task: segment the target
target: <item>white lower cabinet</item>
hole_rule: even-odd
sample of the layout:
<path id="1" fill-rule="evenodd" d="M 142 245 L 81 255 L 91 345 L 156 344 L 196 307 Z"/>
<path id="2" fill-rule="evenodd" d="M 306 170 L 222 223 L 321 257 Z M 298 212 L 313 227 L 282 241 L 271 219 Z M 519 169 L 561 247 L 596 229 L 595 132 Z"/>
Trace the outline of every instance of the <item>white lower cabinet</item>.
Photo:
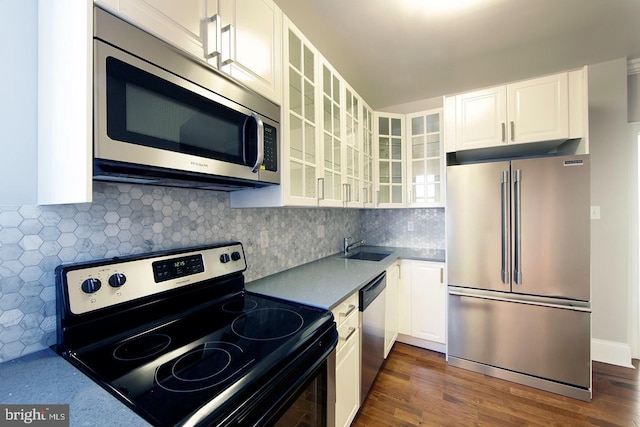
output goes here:
<path id="1" fill-rule="evenodd" d="M 400 266 L 399 260 L 396 262 L 386 270 L 387 276 L 386 280 L 385 335 L 385 342 L 384 357 L 386 359 L 398 336 L 399 310 L 398 302 L 399 296 Z"/>
<path id="2" fill-rule="evenodd" d="M 399 308 L 399 330 L 398 341 L 407 343 L 436 351 L 444 352 L 446 343 L 446 294 L 445 263 L 410 260 L 402 260 L 401 264 L 402 274 L 399 289 Z"/>
<path id="3" fill-rule="evenodd" d="M 335 395 L 336 399 L 335 406 L 335 426 L 341 427 L 350 425 L 360 407 L 360 365 L 361 361 L 360 346 L 360 332 L 358 310 L 358 293 L 356 292 L 332 311 L 338 328 L 339 340 L 336 351 L 335 378 Z"/>

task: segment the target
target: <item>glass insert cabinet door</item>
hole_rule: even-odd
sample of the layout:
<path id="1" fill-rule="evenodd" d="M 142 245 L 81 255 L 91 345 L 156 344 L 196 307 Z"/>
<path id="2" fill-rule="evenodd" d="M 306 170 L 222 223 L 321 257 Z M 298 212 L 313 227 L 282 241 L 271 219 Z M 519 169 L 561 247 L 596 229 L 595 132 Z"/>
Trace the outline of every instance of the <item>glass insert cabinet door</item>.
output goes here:
<path id="1" fill-rule="evenodd" d="M 362 200 L 365 206 L 371 206 L 374 202 L 374 160 L 373 137 L 374 132 L 373 121 L 373 111 L 364 105 L 362 105 L 362 113 L 361 117 L 362 125 L 362 154 L 363 164 L 362 183 L 363 185 Z"/>
<path id="2" fill-rule="evenodd" d="M 342 206 L 343 202 L 342 192 L 343 158 L 342 150 L 343 138 L 341 126 L 342 111 L 341 90 L 343 83 L 337 74 L 327 63 L 323 63 L 321 68 L 322 98 L 322 145 L 322 174 L 319 180 L 319 198 L 321 206 Z"/>
<path id="3" fill-rule="evenodd" d="M 289 103 L 288 113 L 289 125 L 289 197 L 317 200 L 317 183 L 318 173 L 316 132 L 317 126 L 315 93 L 317 84 L 316 77 L 316 70 L 317 58 L 315 53 L 306 42 L 291 29 L 288 30 L 288 99 L 284 101 Z"/>
<path id="4" fill-rule="evenodd" d="M 407 115 L 407 128 L 409 145 L 408 150 L 407 172 L 409 188 L 408 193 L 408 206 L 438 206 L 443 204 L 444 163 L 442 133 L 442 109 L 435 109 L 419 113 Z"/>
<path id="5" fill-rule="evenodd" d="M 395 205 L 402 206 L 404 202 L 403 195 L 403 170 L 404 152 L 403 143 L 404 115 L 381 114 L 376 114 L 377 120 L 377 149 L 378 187 L 376 205 Z"/>
<path id="6" fill-rule="evenodd" d="M 345 130 L 346 166 L 344 176 L 346 182 L 343 183 L 343 199 L 346 206 L 361 206 L 361 192 L 362 188 L 361 179 L 361 169 L 360 165 L 361 153 L 360 120 L 360 104 L 359 100 L 353 91 L 345 87 Z"/>

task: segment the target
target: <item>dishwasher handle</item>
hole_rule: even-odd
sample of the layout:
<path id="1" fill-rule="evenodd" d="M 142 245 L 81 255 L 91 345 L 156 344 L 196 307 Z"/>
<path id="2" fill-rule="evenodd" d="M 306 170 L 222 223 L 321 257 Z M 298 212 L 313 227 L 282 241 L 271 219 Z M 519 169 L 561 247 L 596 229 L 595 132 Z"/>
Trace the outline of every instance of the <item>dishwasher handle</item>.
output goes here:
<path id="1" fill-rule="evenodd" d="M 386 287 L 386 271 L 378 276 L 372 281 L 364 287 L 359 291 L 359 310 L 364 311 Z"/>

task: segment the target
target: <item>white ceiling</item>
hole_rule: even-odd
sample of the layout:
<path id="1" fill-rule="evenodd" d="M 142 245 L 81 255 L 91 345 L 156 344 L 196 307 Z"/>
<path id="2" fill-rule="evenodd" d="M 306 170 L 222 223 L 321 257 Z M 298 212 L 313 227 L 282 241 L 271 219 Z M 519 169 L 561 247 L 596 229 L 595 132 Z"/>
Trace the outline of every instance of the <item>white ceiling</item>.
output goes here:
<path id="1" fill-rule="evenodd" d="M 376 109 L 555 72 L 623 57 L 640 58 L 640 0 L 486 0 L 456 12 L 423 11 L 409 7 L 428 0 L 274 0 L 291 20 L 365 100 L 372 108 Z"/>

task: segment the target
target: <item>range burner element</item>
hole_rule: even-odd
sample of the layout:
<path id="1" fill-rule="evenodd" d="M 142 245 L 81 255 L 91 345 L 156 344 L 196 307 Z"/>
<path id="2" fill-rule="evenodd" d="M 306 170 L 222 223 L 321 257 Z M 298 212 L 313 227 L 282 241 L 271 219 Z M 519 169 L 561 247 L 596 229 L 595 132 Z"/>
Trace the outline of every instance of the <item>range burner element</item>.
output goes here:
<path id="1" fill-rule="evenodd" d="M 253 360 L 244 363 L 243 350 L 235 344 L 224 342 L 206 342 L 177 358 L 158 367 L 155 374 L 155 382 L 165 390 L 175 392 L 192 392 L 204 390 L 218 385 L 233 378 L 249 365 Z"/>
<path id="2" fill-rule="evenodd" d="M 302 328 L 304 321 L 301 315 L 293 310 L 281 308 L 265 308 L 250 311 L 241 315 L 234 320 L 231 325 L 233 332 L 239 336 L 250 340 L 263 341 L 275 340 L 288 337 L 296 333 Z"/>
<path id="3" fill-rule="evenodd" d="M 121 344 L 112 352 L 115 359 L 123 361 L 134 361 L 144 359 L 159 354 L 170 345 L 171 339 L 168 335 L 162 334 L 149 334 L 131 339 Z"/>
<path id="4" fill-rule="evenodd" d="M 242 299 L 230 301 L 222 305 L 222 310 L 229 313 L 241 313 L 255 309 L 258 305 L 257 301 L 246 297 Z"/>

